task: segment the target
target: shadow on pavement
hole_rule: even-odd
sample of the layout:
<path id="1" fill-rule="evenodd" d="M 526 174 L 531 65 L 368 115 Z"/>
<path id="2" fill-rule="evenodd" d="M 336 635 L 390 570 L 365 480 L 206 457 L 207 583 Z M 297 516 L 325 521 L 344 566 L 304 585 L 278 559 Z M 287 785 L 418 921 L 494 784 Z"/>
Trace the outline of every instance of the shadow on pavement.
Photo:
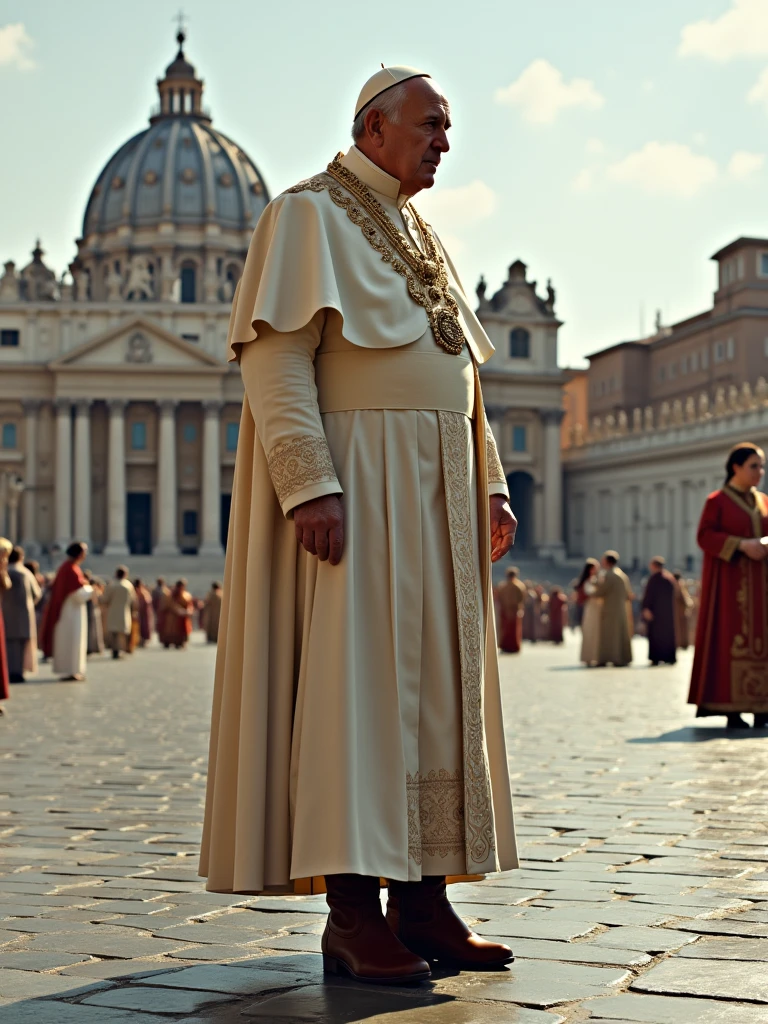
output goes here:
<path id="1" fill-rule="evenodd" d="M 671 731 L 654 737 L 638 737 L 627 740 L 629 743 L 638 744 L 667 743 L 695 743 L 706 742 L 719 739 L 740 740 L 759 738 L 768 739 L 768 730 L 758 729 L 727 729 L 723 727 L 702 727 L 690 726 Z"/>
<path id="2" fill-rule="evenodd" d="M 185 1020 L 213 1024 L 238 1024 L 250 1020 L 281 1024 L 355 1024 L 392 1015 L 392 1024 L 419 1024 L 430 1007 L 445 1007 L 447 1015 L 440 1014 L 441 1024 L 485 1024 L 485 1018 L 477 1018 L 477 1007 L 459 1000 L 453 994 L 437 993 L 433 981 L 398 987 L 365 985 L 350 979 L 323 976 L 320 957 L 316 955 L 254 957 L 233 962 L 212 962 L 175 967 L 172 961 L 136 962 L 136 973 L 125 974 L 126 961 L 115 961 L 115 976 L 102 979 L 55 974 L 37 975 L 49 979 L 49 985 L 37 996 L 0 1005 L 0 1024 L 159 1024 Z M 0 994 L 8 998 L 10 991 L 3 983 L 3 974 L 22 975 L 22 971 L 0 971 Z M 457 975 L 458 970 L 435 970 L 434 981 Z"/>

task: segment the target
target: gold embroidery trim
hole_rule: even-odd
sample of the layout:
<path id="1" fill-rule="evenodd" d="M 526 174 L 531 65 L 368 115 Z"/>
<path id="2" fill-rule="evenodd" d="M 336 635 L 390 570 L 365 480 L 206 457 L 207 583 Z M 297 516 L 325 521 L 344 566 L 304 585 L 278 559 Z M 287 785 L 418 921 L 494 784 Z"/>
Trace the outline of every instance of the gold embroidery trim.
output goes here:
<path id="1" fill-rule="evenodd" d="M 330 452 L 325 438 L 313 436 L 302 436 L 286 442 L 280 442 L 273 447 L 267 458 L 268 468 L 277 497 L 281 504 L 289 497 L 306 486 L 327 481 L 336 481 L 336 476 Z"/>
<path id="2" fill-rule="evenodd" d="M 419 251 L 396 226 L 378 201 L 360 179 L 340 164 L 338 156 L 329 166 L 328 171 L 301 182 L 285 191 L 288 195 L 307 191 L 320 192 L 326 189 L 332 201 L 347 213 L 350 220 L 359 227 L 368 242 L 406 283 L 409 296 L 425 310 L 436 343 L 451 354 L 461 354 L 465 340 L 458 316 L 458 304 L 450 293 L 445 263 L 429 228 L 415 209 L 409 205 L 409 212 L 417 224 L 427 250 L 426 255 Z M 349 196 L 340 185 L 350 190 Z"/>
<path id="3" fill-rule="evenodd" d="M 486 871 L 495 851 L 495 837 L 489 772 L 485 753 L 483 715 L 484 645 L 481 616 L 482 602 L 475 556 L 475 540 L 472 526 L 469 453 L 470 449 L 470 421 L 463 414 L 438 411 L 446 505 L 452 554 L 461 668 L 466 871 Z"/>
<path id="4" fill-rule="evenodd" d="M 406 773 L 409 858 L 417 864 L 422 864 L 424 855 L 445 857 L 463 852 L 465 841 L 464 808 L 464 787 L 461 768 L 452 773 L 444 768 L 422 775 L 419 771 L 413 775 Z"/>
<path id="5" fill-rule="evenodd" d="M 486 421 L 486 453 L 488 480 L 488 484 L 502 483 L 506 484 L 506 479 L 501 461 L 498 452 L 496 442 L 490 427 Z"/>
<path id="6" fill-rule="evenodd" d="M 724 543 L 718 557 L 727 562 L 731 560 L 738 549 L 741 538 L 739 537 L 729 536 Z"/>

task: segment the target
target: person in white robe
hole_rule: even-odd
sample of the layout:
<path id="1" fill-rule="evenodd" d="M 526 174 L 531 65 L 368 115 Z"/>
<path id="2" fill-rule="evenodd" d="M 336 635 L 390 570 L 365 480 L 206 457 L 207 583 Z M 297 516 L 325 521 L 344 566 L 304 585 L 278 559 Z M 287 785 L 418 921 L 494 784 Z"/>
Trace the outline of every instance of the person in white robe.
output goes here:
<path id="1" fill-rule="evenodd" d="M 379 71 L 364 87 L 356 106 L 352 148 L 318 174 L 277 197 L 261 216 L 235 296 L 229 330 L 230 359 L 239 361 L 245 388 L 231 514 L 215 684 L 207 797 L 200 870 L 212 892 L 326 892 L 331 914 L 322 941 L 325 969 L 369 981 L 415 981 L 430 976 L 429 960 L 496 967 L 513 959 L 508 946 L 479 939 L 453 911 L 446 895 L 446 883 L 518 866 L 501 704 L 489 565 L 510 550 L 516 526 L 498 453 L 485 417 L 477 369 L 494 352 L 439 241 L 411 203 L 412 196 L 431 185 L 448 144 L 449 104 L 426 73 L 397 66 Z M 380 879 L 390 884 L 387 918 L 379 905 Z"/>
<path id="2" fill-rule="evenodd" d="M 91 598 L 94 589 L 88 584 L 80 566 L 87 556 L 87 545 L 81 542 L 75 542 L 67 548 L 65 561 L 59 567 L 45 611 L 41 631 L 41 645 L 45 655 L 53 658 L 53 671 L 67 681 L 83 681 L 85 677 L 87 649 L 87 625 L 86 604 Z"/>

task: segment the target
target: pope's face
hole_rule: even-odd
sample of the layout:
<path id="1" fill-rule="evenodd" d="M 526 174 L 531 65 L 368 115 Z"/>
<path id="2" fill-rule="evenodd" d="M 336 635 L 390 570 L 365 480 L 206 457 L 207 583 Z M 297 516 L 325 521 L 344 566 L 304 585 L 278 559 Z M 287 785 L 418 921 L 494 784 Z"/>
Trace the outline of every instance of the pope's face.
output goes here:
<path id="1" fill-rule="evenodd" d="M 412 196 L 424 189 L 432 187 L 443 154 L 450 149 L 447 132 L 451 125 L 449 104 L 433 81 L 426 78 L 415 78 L 406 83 L 406 94 L 397 123 L 381 117 L 368 137 L 376 152 L 375 162 L 400 182 L 402 194 Z"/>

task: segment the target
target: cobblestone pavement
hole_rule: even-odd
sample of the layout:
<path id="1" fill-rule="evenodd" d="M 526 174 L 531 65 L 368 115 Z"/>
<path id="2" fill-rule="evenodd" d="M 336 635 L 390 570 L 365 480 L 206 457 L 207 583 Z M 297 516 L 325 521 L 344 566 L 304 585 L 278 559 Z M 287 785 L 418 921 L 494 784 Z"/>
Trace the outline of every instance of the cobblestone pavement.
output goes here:
<path id="1" fill-rule="evenodd" d="M 436 970 L 431 982 L 409 989 L 378 989 L 323 979 L 318 952 L 325 907 L 323 899 L 230 897 L 205 893 L 195 872 L 203 792 L 213 653 L 198 639 L 186 653 L 151 648 L 123 661 L 92 663 L 85 685 L 41 680 L 16 687 L 0 724 L 0 1022 L 64 1024 L 288 1022 L 395 1024 L 550 1024 L 590 1020 L 666 1024 L 768 1024 L 768 737 L 752 731 L 726 734 L 715 719 L 697 728 L 685 700 L 690 657 L 673 669 L 584 670 L 575 666 L 576 646 L 527 648 L 521 656 L 503 658 L 504 691 L 523 870 L 450 890 L 462 914 L 485 935 L 502 937 L 514 947 L 518 960 L 506 970 L 485 974 Z"/>

